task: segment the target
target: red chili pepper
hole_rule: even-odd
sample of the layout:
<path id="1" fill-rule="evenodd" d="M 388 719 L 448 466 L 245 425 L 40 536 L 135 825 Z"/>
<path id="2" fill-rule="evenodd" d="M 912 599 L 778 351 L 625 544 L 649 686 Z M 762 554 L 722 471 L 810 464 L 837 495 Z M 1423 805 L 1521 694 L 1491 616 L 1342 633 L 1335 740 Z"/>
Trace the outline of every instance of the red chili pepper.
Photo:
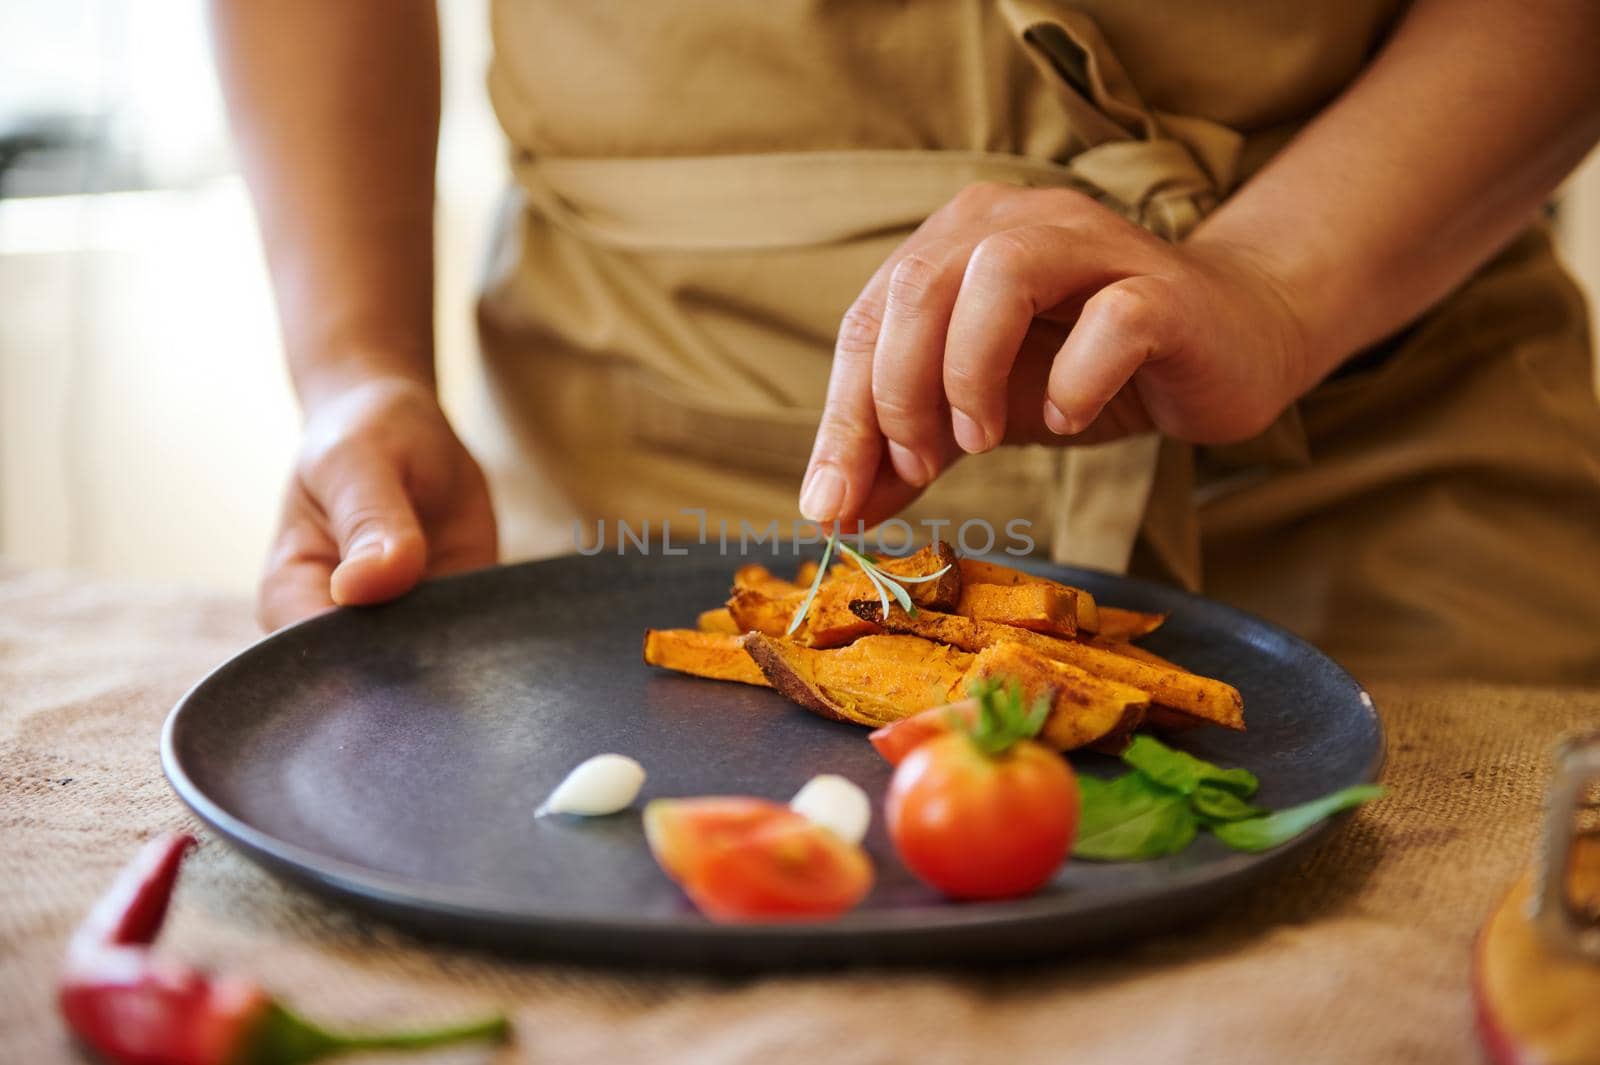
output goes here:
<path id="1" fill-rule="evenodd" d="M 376 1049 L 415 1049 L 468 1040 L 502 1040 L 510 1027 L 502 1017 L 458 1027 L 392 1035 L 351 1036 L 331 1033 L 296 1016 L 248 979 L 209 974 L 175 961 L 156 957 L 150 948 L 162 924 L 184 853 L 197 841 L 189 834 L 173 834 L 151 841 L 123 871 L 107 894 L 96 904 L 72 938 L 59 988 L 59 1005 L 70 1029 L 83 1043 L 116 1065 L 296 1065 L 344 1051 Z"/>

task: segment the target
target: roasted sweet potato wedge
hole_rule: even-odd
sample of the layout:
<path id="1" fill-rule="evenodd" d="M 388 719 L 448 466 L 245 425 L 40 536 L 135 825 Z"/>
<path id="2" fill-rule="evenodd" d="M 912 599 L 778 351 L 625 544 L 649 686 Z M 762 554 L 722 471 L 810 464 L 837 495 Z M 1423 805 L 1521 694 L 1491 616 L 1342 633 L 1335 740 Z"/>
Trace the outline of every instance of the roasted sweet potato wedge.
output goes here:
<path id="1" fill-rule="evenodd" d="M 744 631 L 736 623 L 727 607 L 722 607 L 701 612 L 698 616 L 696 628 L 702 632 L 738 635 Z"/>
<path id="2" fill-rule="evenodd" d="M 787 638 L 809 647 L 828 648 L 844 646 L 863 636 L 881 631 L 878 627 L 855 614 L 850 607 L 851 600 L 872 594 L 872 589 L 864 577 L 857 574 L 831 579 L 820 588 L 801 625 L 792 635 L 786 635 L 794 615 L 804 601 L 806 592 L 799 591 L 775 597 L 755 588 L 736 590 L 729 600 L 727 609 L 737 632 L 758 632 L 777 638 Z"/>
<path id="3" fill-rule="evenodd" d="M 749 563 L 739 567 L 735 572 L 733 586 L 734 590 L 755 589 L 774 597 L 798 591 L 804 591 L 802 587 L 775 575 L 766 566 L 756 563 Z"/>
<path id="4" fill-rule="evenodd" d="M 1183 731 L 1208 724 L 1206 720 L 1168 706 L 1152 705 L 1145 715 L 1144 726 L 1162 732 L 1170 733 Z M 1096 636 L 1088 641 L 1092 646 L 1141 661 L 1151 665 L 1184 673 L 1193 672 L 1145 648 L 1126 642 Z"/>
<path id="5" fill-rule="evenodd" d="M 774 595 L 757 587 L 736 588 L 725 606 L 738 633 L 759 632 L 774 636 L 783 636 L 795 611 L 804 595 L 804 591 Z"/>
<path id="6" fill-rule="evenodd" d="M 767 679 L 741 644 L 741 635 L 684 629 L 660 630 L 646 630 L 643 647 L 644 663 L 696 676 L 768 687 Z"/>
<path id="7" fill-rule="evenodd" d="M 808 646 L 823 648 L 842 647 L 864 636 L 881 632 L 878 626 L 855 614 L 850 605 L 855 599 L 870 596 L 873 590 L 866 578 L 858 572 L 831 579 L 820 588 L 797 635 Z"/>
<path id="8" fill-rule="evenodd" d="M 1001 564 L 975 559 L 962 559 L 959 564 L 964 588 L 968 584 L 982 584 L 1002 586 L 1012 586 L 1041 584 L 1053 586 L 1074 594 L 1076 615 L 1075 619 L 1076 629 L 1089 632 L 1096 632 L 1100 626 L 1098 606 L 1093 596 L 1088 591 Z"/>
<path id="9" fill-rule="evenodd" d="M 1143 647 L 1121 640 L 1108 639 L 1101 636 L 1093 636 L 1084 641 L 1094 647 L 1156 666 L 1181 672 L 1193 673 L 1181 666 Z"/>
<path id="10" fill-rule="evenodd" d="M 1076 590 L 1052 582 L 1014 585 L 965 584 L 955 613 L 972 618 L 1025 628 L 1050 635 L 1069 637 L 1076 633 Z"/>
<path id="11" fill-rule="evenodd" d="M 1163 733 L 1173 733 L 1185 731 L 1211 723 L 1191 714 L 1164 706 L 1152 705 L 1147 712 L 1144 723 L 1145 727 Z"/>
<path id="12" fill-rule="evenodd" d="M 1236 689 L 1224 682 L 1157 665 L 1085 643 L 1042 635 L 1028 630 L 924 609 L 909 617 L 898 605 L 892 607 L 888 618 L 883 618 L 880 604 L 874 600 L 856 600 L 851 607 L 859 616 L 879 624 L 886 631 L 920 636 L 974 652 L 1007 641 L 1023 644 L 1053 659 L 1075 665 L 1098 677 L 1119 681 L 1149 692 L 1154 701 L 1227 728 L 1244 730 L 1242 699 Z"/>
<path id="13" fill-rule="evenodd" d="M 727 604 L 730 622 L 737 632 L 758 632 L 772 637 L 787 638 L 811 648 L 837 648 L 881 630 L 852 611 L 850 602 L 877 594 L 869 580 L 852 562 L 832 567 L 813 598 L 802 625 L 790 635 L 789 624 L 807 596 L 808 588 L 775 579 L 761 566 L 746 565 L 736 576 L 735 589 Z M 953 550 L 947 545 L 940 545 L 880 564 L 885 571 L 895 575 L 923 576 L 946 570 L 937 580 L 905 585 L 914 603 L 937 608 L 954 604 L 960 596 L 959 575 Z"/>
<path id="14" fill-rule="evenodd" d="M 953 547 L 943 541 L 923 547 L 909 555 L 879 557 L 875 561 L 879 568 L 892 575 L 908 577 L 922 577 L 942 573 L 938 580 L 922 582 L 907 582 L 905 586 L 915 604 L 942 610 L 952 610 L 959 601 L 961 589 L 960 562 Z M 852 561 L 847 559 L 832 563 L 821 587 L 840 579 L 852 577 L 863 579 L 860 568 Z M 816 569 L 813 564 L 807 571 L 813 577 Z"/>
<path id="15" fill-rule="evenodd" d="M 1051 658 L 1020 643 L 1002 642 L 987 647 L 977 655 L 965 678 L 967 687 L 974 681 L 991 679 L 1019 684 L 1026 701 L 1048 697 L 1052 706 L 1038 739 L 1057 750 L 1068 751 L 1095 744 L 1111 743 L 1119 748 L 1140 724 L 1151 701 L 1147 692 L 1130 685 L 1097 677 L 1080 668 Z"/>
<path id="16" fill-rule="evenodd" d="M 949 701 L 958 693 L 973 656 L 949 646 L 912 636 L 869 635 L 844 648 L 814 649 L 754 632 L 742 638 L 743 646 L 772 687 L 796 703 L 824 717 L 877 727 Z"/>
<path id="17" fill-rule="evenodd" d="M 911 600 L 918 606 L 944 611 L 955 609 L 961 597 L 962 577 L 960 562 L 953 546 L 940 540 L 904 557 L 879 559 L 878 567 L 890 575 L 920 577 L 944 570 L 937 580 L 906 585 Z"/>
<path id="18" fill-rule="evenodd" d="M 1161 626 L 1167 618 L 1167 614 L 1143 612 L 1101 605 L 1097 608 L 1098 626 L 1094 631 L 1100 638 L 1122 641 L 1132 640 L 1149 634 Z"/>

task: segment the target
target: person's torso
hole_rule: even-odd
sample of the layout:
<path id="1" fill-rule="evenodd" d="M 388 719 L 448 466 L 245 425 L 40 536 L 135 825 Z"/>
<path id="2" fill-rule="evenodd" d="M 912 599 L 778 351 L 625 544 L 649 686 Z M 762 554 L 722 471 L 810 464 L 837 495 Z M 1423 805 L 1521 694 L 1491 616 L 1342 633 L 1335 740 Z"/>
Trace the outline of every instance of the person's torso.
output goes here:
<path id="1" fill-rule="evenodd" d="M 495 0 L 493 11 L 495 54 L 491 83 L 501 119 L 517 150 L 563 157 L 664 156 L 795 150 L 933 149 L 1005 152 L 1049 160 L 1072 148 L 1055 93 L 1021 48 L 1001 7 L 992 0 L 767 0 L 761 3 L 699 0 L 647 5 L 628 0 Z M 1333 99 L 1365 65 L 1404 5 L 1400 0 L 1339 0 L 1286 4 L 1278 0 L 1081 0 L 1052 6 L 1091 17 L 1143 97 L 1157 111 L 1205 118 L 1272 142 Z"/>

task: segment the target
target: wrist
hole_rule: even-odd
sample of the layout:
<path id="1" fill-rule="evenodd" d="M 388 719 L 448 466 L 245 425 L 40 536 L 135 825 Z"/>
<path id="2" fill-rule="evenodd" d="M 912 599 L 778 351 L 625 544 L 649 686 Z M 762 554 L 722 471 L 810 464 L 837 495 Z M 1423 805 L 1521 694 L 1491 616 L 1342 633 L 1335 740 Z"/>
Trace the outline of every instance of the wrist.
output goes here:
<path id="1" fill-rule="evenodd" d="M 1278 411 L 1307 394 L 1344 356 L 1334 354 L 1331 339 L 1337 332 L 1320 319 L 1321 310 L 1313 294 L 1297 282 L 1295 270 L 1254 244 L 1197 232 L 1184 247 L 1199 257 L 1235 291 L 1244 293 L 1246 339 L 1267 345 L 1277 355 Z"/>
<path id="2" fill-rule="evenodd" d="M 379 386 L 421 391 L 436 399 L 436 384 L 431 353 L 398 345 L 375 345 L 349 348 L 312 359 L 295 360 L 293 367 L 294 385 L 304 417 L 309 418 L 318 410 L 341 401 L 353 393 Z"/>

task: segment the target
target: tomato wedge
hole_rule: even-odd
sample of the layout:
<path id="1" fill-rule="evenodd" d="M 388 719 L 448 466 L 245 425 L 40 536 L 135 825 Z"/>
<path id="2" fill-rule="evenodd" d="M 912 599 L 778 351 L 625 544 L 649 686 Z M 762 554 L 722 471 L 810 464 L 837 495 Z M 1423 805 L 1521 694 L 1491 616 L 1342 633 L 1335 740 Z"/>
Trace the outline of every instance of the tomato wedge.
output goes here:
<path id="1" fill-rule="evenodd" d="M 977 722 L 979 710 L 975 700 L 969 699 L 943 706 L 934 707 L 875 730 L 867 737 L 877 752 L 892 765 L 897 766 L 910 752 L 923 743 L 961 727 L 969 727 Z"/>
<path id="2" fill-rule="evenodd" d="M 648 803 L 644 812 L 644 825 L 649 845 L 656 860 L 669 877 L 679 882 L 696 877 L 707 855 L 716 849 L 728 845 L 748 836 L 756 827 L 773 822 L 775 810 L 786 809 L 766 800 L 738 797 L 720 797 L 697 799 L 658 800 Z"/>
<path id="3" fill-rule="evenodd" d="M 650 801 L 644 812 L 645 833 L 657 862 L 706 916 L 718 921 L 811 920 L 836 916 L 853 908 L 868 894 L 873 882 L 873 868 L 864 851 L 780 803 L 742 796 Z"/>

